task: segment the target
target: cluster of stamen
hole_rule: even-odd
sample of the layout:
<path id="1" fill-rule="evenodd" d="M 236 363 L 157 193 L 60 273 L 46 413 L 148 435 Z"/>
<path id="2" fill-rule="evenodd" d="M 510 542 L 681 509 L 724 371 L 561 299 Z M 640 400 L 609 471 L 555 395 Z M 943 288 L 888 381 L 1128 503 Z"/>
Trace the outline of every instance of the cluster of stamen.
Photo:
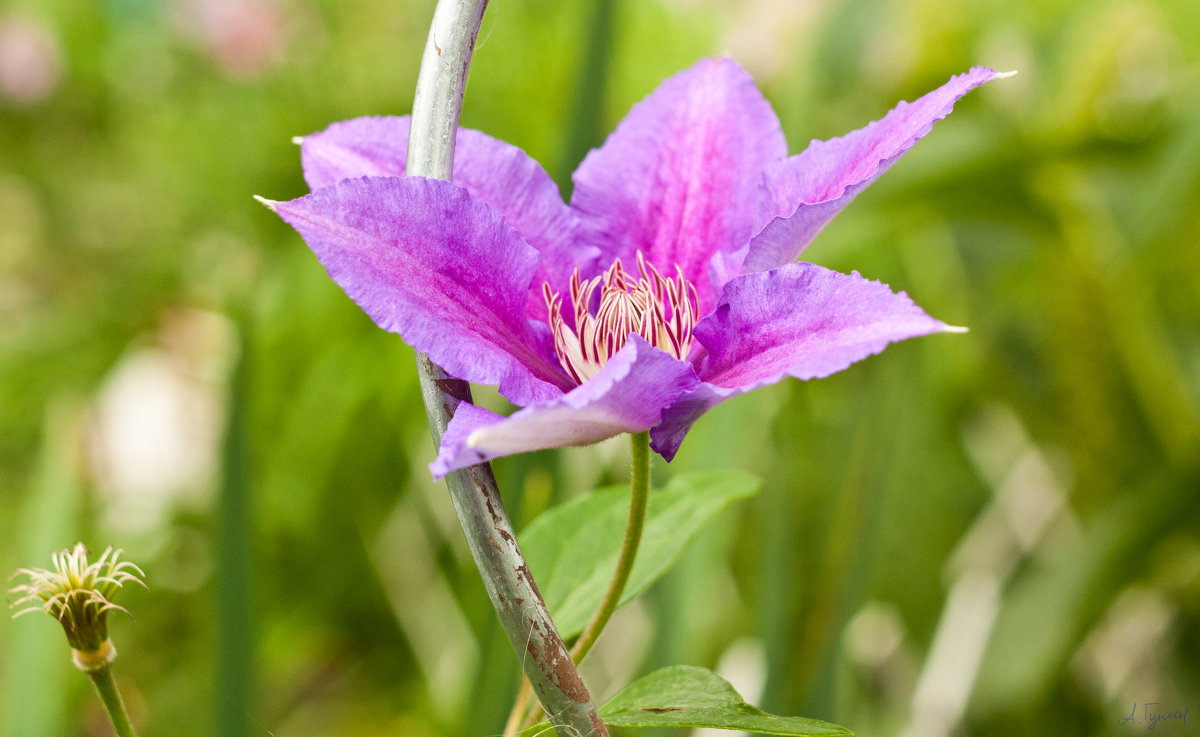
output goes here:
<path id="1" fill-rule="evenodd" d="M 581 383 L 594 376 L 627 341 L 630 334 L 637 334 L 654 346 L 680 359 L 686 359 L 691 348 L 693 327 L 697 318 L 697 290 L 684 276 L 679 266 L 674 279 L 666 278 L 638 252 L 637 256 L 638 278 L 624 270 L 621 260 L 617 259 L 605 273 L 585 282 L 576 268 L 570 282 L 570 297 L 574 320 L 574 331 L 562 316 L 562 297 L 545 282 L 543 292 L 549 313 L 549 322 L 560 362 L 574 380 Z M 594 314 L 591 307 L 598 290 L 599 294 Z"/>

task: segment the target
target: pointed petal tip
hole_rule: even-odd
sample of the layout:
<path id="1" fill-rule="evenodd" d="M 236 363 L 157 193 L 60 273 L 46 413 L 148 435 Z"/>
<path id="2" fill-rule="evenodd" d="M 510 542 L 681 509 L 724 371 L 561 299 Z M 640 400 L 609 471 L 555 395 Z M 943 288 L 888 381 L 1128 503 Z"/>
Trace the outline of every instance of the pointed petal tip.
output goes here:
<path id="1" fill-rule="evenodd" d="M 941 332 L 954 333 L 965 333 L 969 332 L 969 328 L 961 326 L 943 325 Z"/>
<path id="2" fill-rule="evenodd" d="M 994 78 L 995 79 L 1005 79 L 1010 78 L 1018 74 L 1018 70 L 1014 70 L 1006 72 L 996 72 Z"/>
<path id="3" fill-rule="evenodd" d="M 305 137 L 303 136 L 294 136 L 290 139 L 293 144 L 297 145 L 301 145 L 304 141 Z"/>
<path id="4" fill-rule="evenodd" d="M 253 198 L 265 207 L 273 212 L 277 212 L 277 206 L 282 203 L 276 201 L 267 199 L 257 195 L 253 195 Z"/>

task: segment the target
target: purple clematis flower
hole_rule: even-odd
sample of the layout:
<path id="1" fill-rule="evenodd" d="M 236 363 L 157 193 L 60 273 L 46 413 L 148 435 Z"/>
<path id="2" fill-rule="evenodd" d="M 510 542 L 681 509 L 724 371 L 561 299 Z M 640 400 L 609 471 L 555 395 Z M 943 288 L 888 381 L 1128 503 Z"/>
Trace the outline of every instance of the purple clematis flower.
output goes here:
<path id="1" fill-rule="evenodd" d="M 622 433 L 650 430 L 653 448 L 669 461 L 698 417 L 730 397 L 792 377 L 803 379 L 826 377 L 905 338 L 952 330 L 882 283 L 794 260 L 834 215 L 905 153 L 970 90 L 1001 75 L 980 66 L 842 139 L 812 142 L 801 154 L 789 157 L 777 117 L 746 72 L 730 59 L 706 59 L 670 78 L 631 111 L 602 147 L 589 153 L 574 175 L 574 194 L 568 207 L 544 169 L 519 149 L 473 130 L 459 130 L 453 183 L 405 176 L 408 118 L 363 118 L 340 123 L 302 140 L 303 167 L 313 193 L 289 202 L 266 203 L 302 235 L 333 278 L 378 325 L 400 335 L 455 377 L 492 385 L 521 409 L 508 418 L 464 402 L 450 424 L 431 469 L 435 476 L 492 458 L 545 448 L 592 443 Z"/>

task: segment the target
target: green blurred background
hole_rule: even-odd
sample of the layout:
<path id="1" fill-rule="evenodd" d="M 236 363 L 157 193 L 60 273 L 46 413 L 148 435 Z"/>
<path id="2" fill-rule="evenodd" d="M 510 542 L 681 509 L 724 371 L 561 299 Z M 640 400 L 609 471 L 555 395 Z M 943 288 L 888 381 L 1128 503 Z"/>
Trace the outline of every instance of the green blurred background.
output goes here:
<path id="1" fill-rule="evenodd" d="M 1192 0 L 624 0 L 493 0 L 465 98 L 464 123 L 524 147 L 567 189 L 574 165 L 658 81 L 703 56 L 727 52 L 749 69 L 779 113 L 792 149 L 859 127 L 976 63 L 1021 73 L 977 91 L 819 237 L 805 258 L 886 281 L 967 334 L 909 341 L 825 381 L 785 383 L 729 403 L 701 420 L 673 464 L 654 468 L 660 482 L 680 471 L 730 465 L 762 475 L 765 491 L 718 521 L 670 575 L 616 619 L 584 671 L 599 699 L 651 668 L 681 662 L 717 668 L 763 709 L 842 722 L 863 735 L 1128 735 L 1146 727 L 1119 724 L 1133 705 L 1192 712 L 1187 725 L 1161 724 L 1156 734 L 1196 733 L 1200 707 L 1200 4 Z M 443 490 L 425 470 L 432 453 L 408 348 L 373 325 L 333 284 L 296 234 L 250 198 L 302 195 L 298 150 L 288 139 L 356 115 L 407 112 L 433 3 L 379 0 L 15 0 L 0 11 L 0 572 L 48 564 L 50 552 L 82 539 L 95 551 L 117 544 L 148 571 L 151 589 L 123 597 L 137 619 L 113 618 L 119 676 L 143 736 L 498 735 L 517 683 L 518 664 L 494 619 Z M 50 620 L 0 621 L 0 735 L 107 735 L 102 711 Z M 624 443 L 503 459 L 496 467 L 518 526 L 552 503 L 624 477 Z"/>

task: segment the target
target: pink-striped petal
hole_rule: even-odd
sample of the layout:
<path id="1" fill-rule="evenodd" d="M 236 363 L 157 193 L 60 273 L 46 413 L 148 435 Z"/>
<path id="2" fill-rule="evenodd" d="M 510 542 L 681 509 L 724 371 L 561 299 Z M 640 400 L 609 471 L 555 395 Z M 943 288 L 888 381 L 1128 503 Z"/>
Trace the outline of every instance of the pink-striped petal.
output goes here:
<path id="1" fill-rule="evenodd" d="M 759 222 L 763 229 L 752 239 L 743 264 L 743 272 L 764 271 L 795 260 L 816 235 L 861 191 L 871 184 L 932 128 L 933 124 L 949 115 L 956 101 L 972 89 L 1001 76 L 991 69 L 976 67 L 911 103 L 902 102 L 880 120 L 842 137 L 824 141 L 813 141 L 804 152 L 781 161 L 766 169 Z"/>
<path id="2" fill-rule="evenodd" d="M 342 180 L 370 176 L 404 176 L 410 125 L 410 116 L 369 116 L 333 123 L 324 130 L 300 138 L 302 168 L 306 182 L 313 191 L 333 185 Z"/>
<path id="3" fill-rule="evenodd" d="M 527 301 L 527 315 L 545 321 L 546 309 L 540 293 L 540 284 L 548 280 L 556 291 L 565 290 L 575 266 L 586 272 L 594 269 L 599 250 L 580 242 L 576 217 L 563 201 L 556 184 L 536 161 L 517 147 L 472 129 L 460 129 L 457 136 L 453 180 L 495 210 L 543 257 L 534 279 L 534 287 Z M 403 176 L 406 159 L 410 121 L 408 116 L 396 117 L 364 117 L 338 123 L 302 139 L 302 162 L 307 182 L 314 191 L 344 179 L 365 176 Z"/>
<path id="4" fill-rule="evenodd" d="M 452 375 L 475 383 L 498 384 L 500 392 L 517 404 L 525 404 L 558 396 L 573 385 L 546 351 L 545 325 L 531 322 L 524 314 L 525 302 L 539 257 L 496 212 L 454 183 L 420 178 L 378 177 L 345 180 L 290 202 L 273 203 L 272 208 L 301 234 L 332 277 L 381 328 L 397 333 Z"/>
<path id="5" fill-rule="evenodd" d="M 619 257 L 630 263 L 639 250 L 665 274 L 680 266 L 685 276 L 697 286 L 701 314 L 711 309 L 720 286 L 710 280 L 709 265 L 715 254 L 742 248 L 752 234 L 762 172 L 769 164 L 786 157 L 786 145 L 776 116 L 751 79 L 733 60 L 707 59 L 670 78 L 631 111 L 601 148 L 589 153 L 575 174 L 572 207 L 580 217 L 584 241 L 599 248 L 603 267 Z"/>
<path id="6" fill-rule="evenodd" d="M 708 351 L 697 372 L 704 384 L 682 396 L 664 412 L 662 423 L 651 432 L 655 449 L 670 461 L 692 424 L 707 411 L 731 397 L 778 382 L 788 376 L 803 379 L 822 378 L 847 368 L 853 363 L 883 350 L 889 343 L 931 333 L 956 330 L 929 316 L 903 292 L 895 293 L 883 283 L 862 278 L 857 272 L 847 275 L 807 263 L 795 263 L 771 271 L 742 275 L 728 282 L 717 309 L 697 325 L 694 336 Z"/>
<path id="7" fill-rule="evenodd" d="M 645 431 L 659 422 L 663 408 L 669 406 L 678 396 L 700 384 L 691 365 L 651 346 L 637 335 L 631 335 L 625 347 L 611 358 L 596 376 L 561 397 L 524 408 L 506 418 L 469 405 L 460 405 L 445 434 L 438 457 L 430 467 L 436 479 L 451 471 L 498 457 L 548 448 L 594 443 L 619 434 Z"/>

